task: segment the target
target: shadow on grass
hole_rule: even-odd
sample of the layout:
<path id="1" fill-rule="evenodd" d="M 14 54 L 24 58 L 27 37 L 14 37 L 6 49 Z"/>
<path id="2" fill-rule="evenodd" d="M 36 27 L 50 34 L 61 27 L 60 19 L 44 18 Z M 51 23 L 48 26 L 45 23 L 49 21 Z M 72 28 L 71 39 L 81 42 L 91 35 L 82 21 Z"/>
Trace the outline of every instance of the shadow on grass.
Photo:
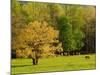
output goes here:
<path id="1" fill-rule="evenodd" d="M 36 66 L 34 65 L 14 65 L 10 66 L 14 68 L 15 67 L 21 67 L 32 66 Z"/>

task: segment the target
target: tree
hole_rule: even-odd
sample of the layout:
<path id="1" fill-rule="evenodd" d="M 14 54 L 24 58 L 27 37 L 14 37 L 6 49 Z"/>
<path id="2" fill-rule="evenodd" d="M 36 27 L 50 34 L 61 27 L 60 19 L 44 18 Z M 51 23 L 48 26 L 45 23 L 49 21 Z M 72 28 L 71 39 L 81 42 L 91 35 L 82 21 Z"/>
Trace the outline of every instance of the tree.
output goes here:
<path id="1" fill-rule="evenodd" d="M 68 51 L 72 50 L 72 26 L 69 22 L 69 19 L 67 17 L 63 16 L 59 18 L 58 23 L 60 32 L 59 33 L 60 37 L 59 35 L 59 39 L 62 43 L 62 46 L 64 51 Z"/>
<path id="2" fill-rule="evenodd" d="M 58 18 L 65 15 L 65 12 L 62 6 L 63 5 L 57 4 L 48 4 L 50 11 L 51 22 L 57 29 L 58 27 L 58 26 L 57 22 Z"/>
<path id="3" fill-rule="evenodd" d="M 84 12 L 83 19 L 85 23 L 84 26 L 83 31 L 85 34 L 84 42 L 85 46 L 83 48 L 82 53 L 95 53 L 96 51 L 96 41 L 95 43 L 96 39 L 95 41 L 96 37 L 96 11 L 94 10 L 96 10 L 95 6 L 87 6 L 87 8 L 83 8 L 85 9 L 83 10 L 87 12 Z"/>
<path id="4" fill-rule="evenodd" d="M 82 29 L 84 25 L 83 16 L 83 12 L 82 14 L 83 11 L 81 6 L 72 6 L 70 5 L 66 6 L 62 6 L 66 8 L 67 9 L 63 9 L 65 12 L 65 14 L 61 15 L 58 19 L 58 27 L 60 31 L 59 37 L 63 39 L 59 41 L 63 42 L 62 44 L 65 45 L 65 48 L 63 47 L 65 51 L 72 52 L 71 54 L 76 54 L 77 49 L 78 50 L 82 50 L 81 49 L 84 45 L 83 41 L 84 37 L 84 33 L 83 33 Z M 65 43 L 62 41 L 64 41 L 68 41 Z"/>
<path id="5" fill-rule="evenodd" d="M 82 29 L 84 25 L 83 12 L 83 10 L 81 6 L 77 6 L 79 7 L 73 7 L 74 11 L 73 17 L 72 15 L 71 18 L 71 22 L 73 30 L 73 38 L 75 42 L 75 46 L 74 50 L 81 50 L 81 49 L 84 45 L 83 40 L 85 36 L 84 35 L 84 31 L 83 33 Z M 72 11 L 73 11 L 73 10 L 72 9 Z"/>
<path id="6" fill-rule="evenodd" d="M 22 10 L 23 12 L 24 18 L 27 24 L 33 21 L 37 21 L 35 20 L 40 21 L 45 21 L 49 22 L 50 18 L 50 14 L 48 6 L 48 4 L 41 3 L 29 2 L 27 4 L 23 4 L 22 6 Z"/>
<path id="7" fill-rule="evenodd" d="M 51 3 L 51 9 L 52 7 L 51 12 L 51 16 L 53 20 L 56 25 L 56 26 L 58 29 L 60 33 L 59 35 L 60 41 L 61 42 L 62 42 L 64 52 L 65 51 L 70 51 L 79 50 L 84 46 L 83 42 L 84 34 L 82 31 L 83 23 L 84 25 L 83 20 L 83 13 L 82 13 L 83 11 L 81 6 L 75 6 L 69 5 L 65 6 L 67 5 L 56 4 L 52 5 Z M 70 40 L 65 43 L 63 42 L 65 41 L 68 40 Z"/>
<path id="8" fill-rule="evenodd" d="M 11 8 L 13 9 L 11 11 L 12 11 L 11 17 L 12 17 L 12 22 L 11 22 L 12 28 L 11 28 L 12 29 L 12 42 L 14 42 L 18 36 L 20 32 L 22 27 L 23 28 L 22 24 L 24 24 L 23 19 L 22 19 L 22 12 L 21 11 L 22 9 L 21 9 L 21 6 L 20 3 L 17 1 L 16 0 L 12 0 L 12 5 Z M 15 49 L 15 48 L 12 48 Z M 13 44 L 12 44 L 13 45 Z M 17 44 L 16 44 L 17 45 Z M 14 47 L 14 46 L 13 46 Z"/>
<path id="9" fill-rule="evenodd" d="M 47 54 L 49 52 L 50 54 L 50 52 L 55 50 L 52 49 L 53 46 L 52 43 L 59 43 L 59 41 L 57 40 L 59 33 L 58 35 L 58 31 L 53 28 L 54 27 L 48 26 L 49 25 L 45 22 L 41 22 L 35 21 L 30 23 L 23 29 L 21 29 L 21 33 L 20 31 L 18 38 L 17 36 L 15 41 L 13 41 L 13 48 L 18 49 L 23 49 L 21 50 L 25 49 L 24 50 L 27 48 L 31 48 L 31 53 L 33 52 L 34 53 L 30 55 L 32 56 L 30 57 L 35 60 L 36 59 L 37 61 L 37 57 L 40 51 L 43 53 L 43 52 L 40 47 L 42 46 L 43 50 L 45 50 L 46 51 L 47 49 Z M 47 45 L 46 48 L 43 46 Z M 51 49 L 48 49 L 48 47 L 52 48 Z M 48 45 L 52 45 L 52 46 L 48 46 Z M 34 54 L 36 55 L 33 55 Z"/>
<path id="10" fill-rule="evenodd" d="M 74 44 L 72 46 L 72 40 L 73 42 L 72 37 L 72 24 L 71 26 L 70 21 L 68 17 L 69 16 L 66 16 L 64 8 L 64 6 L 59 4 L 53 4 L 55 5 L 51 5 L 51 16 L 54 22 L 52 23 L 56 24 L 56 28 L 58 28 L 59 32 L 59 40 L 62 44 L 63 49 L 64 53 L 65 51 L 69 51 L 73 49 L 72 48 Z"/>

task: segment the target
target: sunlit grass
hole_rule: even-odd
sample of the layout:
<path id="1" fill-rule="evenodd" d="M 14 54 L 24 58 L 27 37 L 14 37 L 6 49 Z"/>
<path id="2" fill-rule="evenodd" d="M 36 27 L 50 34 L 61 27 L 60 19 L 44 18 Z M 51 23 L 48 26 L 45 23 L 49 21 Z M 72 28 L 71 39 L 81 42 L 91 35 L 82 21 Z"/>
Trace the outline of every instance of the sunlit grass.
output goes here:
<path id="1" fill-rule="evenodd" d="M 96 65 L 95 58 L 95 54 L 91 55 L 89 55 L 90 57 L 90 59 L 85 59 L 85 55 L 75 56 L 62 56 L 51 58 L 44 58 L 39 60 L 39 64 L 34 66 L 33 64 L 32 66 L 32 60 L 30 59 L 12 59 L 12 74 L 16 74 L 27 73 L 31 73 L 44 72 L 48 72 L 61 71 L 65 71 L 80 70 L 84 70 L 95 69 Z"/>

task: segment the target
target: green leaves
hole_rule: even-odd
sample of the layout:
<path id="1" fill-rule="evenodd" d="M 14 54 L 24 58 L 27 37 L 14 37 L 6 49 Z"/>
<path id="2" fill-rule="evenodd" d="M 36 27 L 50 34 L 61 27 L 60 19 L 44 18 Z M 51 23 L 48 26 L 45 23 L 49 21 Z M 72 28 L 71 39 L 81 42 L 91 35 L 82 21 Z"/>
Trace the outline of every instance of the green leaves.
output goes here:
<path id="1" fill-rule="evenodd" d="M 59 18 L 58 21 L 59 29 L 60 31 L 59 36 L 60 34 L 59 38 L 60 42 L 62 42 L 63 47 L 64 51 L 71 50 L 73 49 L 71 48 L 72 42 L 72 25 L 71 25 L 68 17 L 64 16 L 63 16 Z"/>

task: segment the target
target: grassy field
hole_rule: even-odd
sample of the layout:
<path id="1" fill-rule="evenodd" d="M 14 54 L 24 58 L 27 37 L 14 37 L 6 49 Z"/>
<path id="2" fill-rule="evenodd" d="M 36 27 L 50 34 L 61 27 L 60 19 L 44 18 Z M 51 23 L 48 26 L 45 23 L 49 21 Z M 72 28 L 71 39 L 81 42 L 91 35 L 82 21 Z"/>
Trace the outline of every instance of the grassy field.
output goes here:
<path id="1" fill-rule="evenodd" d="M 93 54 L 94 55 L 89 55 L 90 57 L 90 59 L 85 59 L 85 55 L 75 56 L 62 56 L 51 58 L 47 58 L 41 59 L 39 60 L 39 64 L 34 66 L 32 64 L 32 60 L 30 59 L 12 59 L 12 66 L 11 64 L 12 68 L 12 74 L 16 74 L 29 73 L 45 72 L 49 72 L 60 71 L 65 71 L 80 70 L 84 70 L 95 69 L 96 65 L 95 59 L 95 55 Z"/>

